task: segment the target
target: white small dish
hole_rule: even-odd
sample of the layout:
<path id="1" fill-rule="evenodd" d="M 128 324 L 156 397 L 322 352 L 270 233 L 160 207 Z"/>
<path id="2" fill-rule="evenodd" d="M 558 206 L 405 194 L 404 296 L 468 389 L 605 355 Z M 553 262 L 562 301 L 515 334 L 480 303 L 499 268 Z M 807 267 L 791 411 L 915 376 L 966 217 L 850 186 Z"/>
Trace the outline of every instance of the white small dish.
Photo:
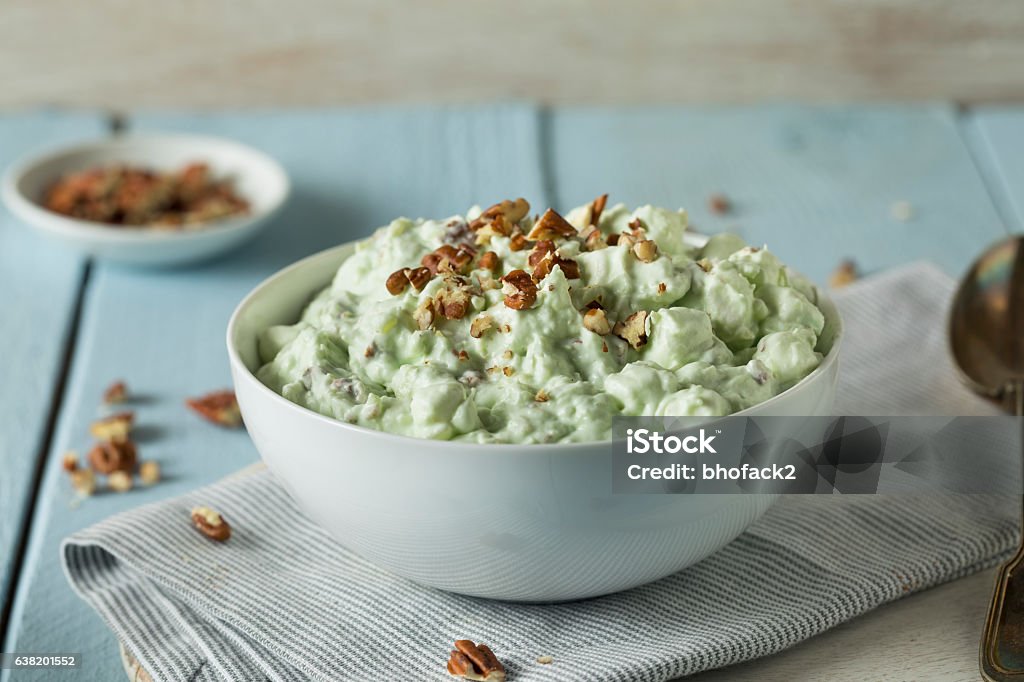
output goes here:
<path id="1" fill-rule="evenodd" d="M 612 460 L 610 442 L 541 445 L 485 444 L 418 439 L 377 431 L 339 421 L 299 406 L 266 387 L 254 374 L 259 367 L 258 336 L 269 325 L 294 323 L 311 298 L 330 282 L 339 265 L 355 250 L 351 242 L 308 257 L 266 279 L 239 304 L 228 325 L 227 343 L 234 386 L 247 429 L 264 461 L 307 516 L 323 526 L 339 542 L 375 564 L 421 584 L 468 595 L 526 602 L 566 601 L 612 593 L 647 583 L 685 568 L 723 547 L 762 515 L 777 498 L 772 495 L 616 495 L 611 492 Z M 825 356 L 820 366 L 794 387 L 738 415 L 824 416 L 830 414 L 836 388 L 842 322 L 833 303 L 823 295 L 819 303 L 827 322 L 821 341 Z"/>
<path id="2" fill-rule="evenodd" d="M 71 145 L 28 157 L 12 165 L 2 177 L 2 199 L 15 216 L 47 236 L 83 253 L 113 262 L 149 266 L 178 265 L 205 259 L 240 245 L 261 229 L 284 204 L 290 192 L 290 183 L 284 170 L 276 161 L 260 151 L 228 139 L 184 134 L 132 134 Z M 191 162 L 207 162 L 218 177 L 232 177 L 238 192 L 250 203 L 250 211 L 245 215 L 214 222 L 195 230 L 166 230 L 121 227 L 67 217 L 44 208 L 40 202 L 47 188 L 63 175 L 92 167 L 123 163 L 162 170 L 176 170 Z"/>

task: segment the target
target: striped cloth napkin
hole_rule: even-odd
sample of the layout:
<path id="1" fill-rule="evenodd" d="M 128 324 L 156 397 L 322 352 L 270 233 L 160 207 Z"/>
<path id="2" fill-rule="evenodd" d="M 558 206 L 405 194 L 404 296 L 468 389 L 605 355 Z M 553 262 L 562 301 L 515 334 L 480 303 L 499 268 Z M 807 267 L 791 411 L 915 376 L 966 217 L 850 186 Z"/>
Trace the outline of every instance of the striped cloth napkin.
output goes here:
<path id="1" fill-rule="evenodd" d="M 995 564 L 1015 544 L 1017 503 L 994 507 L 989 497 L 889 496 L 797 496 L 785 498 L 737 540 L 700 564 L 652 584 L 603 598 L 556 605 L 520 605 L 454 595 L 419 586 L 384 572 L 342 548 L 301 515 L 267 471 L 217 484 L 192 494 L 123 513 L 66 539 L 61 551 L 67 577 L 80 596 L 93 606 L 155 680 L 446 680 L 445 662 L 453 641 L 462 637 L 488 643 L 507 667 L 510 682 L 582 680 L 662 681 L 778 652 L 886 602 Z M 930 265 L 913 265 L 851 285 L 837 296 L 848 330 L 837 410 L 843 413 L 986 414 L 992 409 L 966 393 L 956 382 L 940 331 L 953 282 Z M 231 542 L 216 545 L 202 538 L 184 521 L 191 506 L 210 504 L 236 523 Z M 539 664 L 538 656 L 552 656 L 552 663 Z"/>

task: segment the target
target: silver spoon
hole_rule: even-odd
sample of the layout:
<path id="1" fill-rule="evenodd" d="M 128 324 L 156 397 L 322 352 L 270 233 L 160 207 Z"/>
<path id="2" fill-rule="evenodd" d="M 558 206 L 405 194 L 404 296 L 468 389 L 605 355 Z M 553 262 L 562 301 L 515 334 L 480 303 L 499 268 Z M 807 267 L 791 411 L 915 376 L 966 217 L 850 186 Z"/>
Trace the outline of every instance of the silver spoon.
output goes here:
<path id="1" fill-rule="evenodd" d="M 1024 237 L 1014 237 L 995 245 L 978 258 L 961 283 L 952 305 L 949 331 L 952 354 L 964 382 L 979 394 L 1002 403 L 1005 410 L 1019 417 L 1024 415 Z M 983 677 L 992 682 L 1011 680 L 1024 681 L 1024 541 L 1015 555 L 1000 568 L 981 643 L 980 662 Z"/>

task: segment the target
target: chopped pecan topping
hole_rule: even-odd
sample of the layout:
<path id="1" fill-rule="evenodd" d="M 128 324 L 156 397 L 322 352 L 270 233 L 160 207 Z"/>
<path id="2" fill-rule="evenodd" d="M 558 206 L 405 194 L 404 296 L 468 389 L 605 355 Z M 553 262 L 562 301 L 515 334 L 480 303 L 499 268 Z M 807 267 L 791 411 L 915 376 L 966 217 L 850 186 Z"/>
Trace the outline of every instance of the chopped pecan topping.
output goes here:
<path id="1" fill-rule="evenodd" d="M 707 273 L 711 271 L 712 267 L 712 263 L 706 258 L 702 258 L 696 261 L 696 265 L 702 270 Z"/>
<path id="2" fill-rule="evenodd" d="M 525 217 L 529 213 L 530 207 L 529 203 L 523 198 L 518 198 L 514 200 L 504 200 L 488 208 L 482 212 L 479 219 L 492 220 L 500 216 L 504 218 L 511 223 L 517 223 Z"/>
<path id="3" fill-rule="evenodd" d="M 657 287 L 658 294 L 663 294 L 667 291 L 667 287 L 666 283 L 662 282 L 660 282 Z"/>
<path id="4" fill-rule="evenodd" d="M 430 328 L 434 322 L 435 314 L 433 300 L 426 300 L 420 302 L 413 314 L 413 318 L 419 330 L 424 331 Z"/>
<path id="5" fill-rule="evenodd" d="M 653 240 L 645 239 L 635 243 L 632 248 L 634 254 L 640 262 L 648 263 L 652 262 L 658 258 L 658 249 L 656 244 Z"/>
<path id="6" fill-rule="evenodd" d="M 392 273 L 386 280 L 386 289 L 393 295 L 399 295 L 406 289 L 409 283 L 408 275 L 410 268 L 403 268 Z"/>
<path id="7" fill-rule="evenodd" d="M 595 251 L 601 249 L 606 248 L 608 245 L 602 232 L 596 226 L 589 226 L 581 234 L 583 240 L 584 248 L 588 251 Z"/>
<path id="8" fill-rule="evenodd" d="M 511 236 L 509 244 L 509 249 L 514 252 L 525 250 L 529 245 L 527 238 L 523 235 L 521 231 L 516 231 Z"/>
<path id="9" fill-rule="evenodd" d="M 115 471 L 123 471 L 130 472 L 134 471 L 137 460 L 137 450 L 133 442 L 129 440 L 105 441 L 95 445 L 88 454 L 88 458 L 91 468 L 95 471 L 102 474 L 109 474 Z"/>
<path id="10" fill-rule="evenodd" d="M 433 275 L 428 267 L 418 267 L 420 268 L 408 269 L 406 271 L 406 275 L 410 284 L 418 291 L 421 291 L 431 279 Z"/>
<path id="11" fill-rule="evenodd" d="M 228 540 L 231 534 L 231 527 L 223 517 L 219 513 L 208 507 L 202 506 L 191 509 L 191 519 L 195 528 L 205 536 L 216 541 L 221 542 Z"/>
<path id="12" fill-rule="evenodd" d="M 649 313 L 645 311 L 638 311 L 625 318 L 625 320 L 616 323 L 612 331 L 615 335 L 629 343 L 635 349 L 639 349 L 646 345 L 648 338 L 646 330 L 646 324 Z"/>
<path id="13" fill-rule="evenodd" d="M 556 249 L 553 241 L 546 238 L 536 242 L 528 257 L 528 264 L 532 267 L 537 265 L 543 260 L 554 255 Z"/>
<path id="14" fill-rule="evenodd" d="M 456 247 L 448 244 L 444 244 L 433 252 L 424 256 L 421 261 L 421 265 L 429 270 L 432 276 L 440 272 L 465 272 L 472 261 L 476 251 L 470 247 L 463 245 Z"/>
<path id="15" fill-rule="evenodd" d="M 108 405 L 120 403 L 124 402 L 127 397 L 127 389 L 126 384 L 122 381 L 116 381 L 107 388 L 103 395 L 103 402 Z"/>
<path id="16" fill-rule="evenodd" d="M 232 390 L 225 390 L 210 393 L 199 398 L 185 400 L 187 406 L 207 420 L 220 426 L 229 427 L 238 427 L 242 425 L 242 418 L 235 394 Z"/>
<path id="17" fill-rule="evenodd" d="M 600 219 L 607 202 L 608 194 L 606 193 L 596 198 L 595 198 L 590 207 L 590 218 L 589 223 L 591 226 L 598 227 Z"/>
<path id="18" fill-rule="evenodd" d="M 643 239 L 646 232 L 646 226 L 640 218 L 635 218 L 627 224 L 630 229 L 630 234 L 637 239 Z"/>
<path id="19" fill-rule="evenodd" d="M 527 237 L 528 239 L 533 240 L 564 238 L 573 237 L 577 235 L 576 229 L 558 213 L 549 208 L 545 212 L 534 225 Z"/>
<path id="20" fill-rule="evenodd" d="M 469 640 L 457 640 L 451 653 L 447 665 L 447 670 L 451 675 L 478 682 L 503 682 L 506 676 L 505 669 L 489 647 L 485 643 L 475 644 Z"/>
<path id="21" fill-rule="evenodd" d="M 618 245 L 619 240 L 620 236 L 619 234 L 611 234 L 606 238 L 606 242 L 608 246 L 614 246 Z"/>
<path id="22" fill-rule="evenodd" d="M 487 330 L 491 329 L 494 323 L 494 319 L 489 315 L 484 314 L 479 316 L 473 320 L 470 326 L 470 333 L 471 337 L 480 339 Z"/>
<path id="23" fill-rule="evenodd" d="M 90 433 L 99 440 L 109 440 L 111 441 L 127 439 L 132 428 L 134 419 L 134 414 L 129 411 L 124 411 L 93 422 L 90 426 Z"/>
<path id="24" fill-rule="evenodd" d="M 469 355 L 467 351 L 463 350 L 460 350 L 457 355 L 458 360 L 461 361 L 466 361 L 469 359 Z"/>
<path id="25" fill-rule="evenodd" d="M 462 278 L 452 277 L 447 280 L 447 286 L 439 292 L 436 298 L 438 311 L 447 319 L 462 319 L 468 313 L 471 303 L 471 292 Z"/>
<path id="26" fill-rule="evenodd" d="M 602 351 L 603 353 L 607 353 L 609 350 L 608 346 L 606 342 L 602 342 Z"/>
<path id="27" fill-rule="evenodd" d="M 508 273 L 500 279 L 503 284 L 504 302 L 506 306 L 515 310 L 524 310 L 530 308 L 537 300 L 537 286 L 529 274 L 519 268 Z"/>
<path id="28" fill-rule="evenodd" d="M 623 232 L 618 237 L 616 244 L 618 246 L 624 246 L 631 249 L 636 244 L 638 240 L 633 235 L 629 233 Z"/>
<path id="29" fill-rule="evenodd" d="M 829 286 L 833 288 L 841 288 L 855 281 L 858 277 L 856 265 L 852 260 L 844 260 L 831 275 L 829 279 Z"/>
<path id="30" fill-rule="evenodd" d="M 512 377 L 515 372 L 514 368 L 513 368 L 509 366 L 506 366 L 502 368 L 502 370 L 503 374 L 507 377 Z"/>
<path id="31" fill-rule="evenodd" d="M 541 388 L 535 395 L 534 401 L 542 403 L 548 402 L 550 398 L 549 394 Z"/>
<path id="32" fill-rule="evenodd" d="M 497 273 L 501 266 L 501 258 L 493 251 L 486 251 L 480 258 L 478 265 L 480 268 L 488 270 L 493 273 Z"/>
<path id="33" fill-rule="evenodd" d="M 599 308 L 587 309 L 583 315 L 583 326 L 588 330 L 602 336 L 609 334 L 611 331 L 611 326 L 607 318 L 605 311 Z"/>
<path id="34" fill-rule="evenodd" d="M 371 344 L 365 348 L 364 353 L 364 358 L 370 358 L 374 357 L 376 353 L 376 349 L 375 345 Z"/>

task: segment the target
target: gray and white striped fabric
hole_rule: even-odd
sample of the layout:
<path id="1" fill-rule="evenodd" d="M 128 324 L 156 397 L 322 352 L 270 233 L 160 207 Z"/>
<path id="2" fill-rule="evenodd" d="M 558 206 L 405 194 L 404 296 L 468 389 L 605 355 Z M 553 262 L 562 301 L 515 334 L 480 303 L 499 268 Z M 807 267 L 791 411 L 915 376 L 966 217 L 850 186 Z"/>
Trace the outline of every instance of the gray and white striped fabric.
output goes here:
<path id="1" fill-rule="evenodd" d="M 588 680 L 661 681 L 772 654 L 884 603 L 997 563 L 1016 542 L 1016 506 L 1011 499 L 995 505 L 990 497 L 876 496 L 786 497 L 736 541 L 702 563 L 655 583 L 609 597 L 558 605 L 515 605 L 449 594 L 416 585 L 386 573 L 345 550 L 304 518 L 268 472 L 226 481 L 192 494 L 126 512 L 66 539 L 61 553 L 71 585 L 105 620 L 155 680 L 450 680 L 443 666 L 453 640 L 465 637 L 488 643 L 508 667 L 510 680 Z M 849 331 L 838 410 L 848 413 L 984 414 L 992 408 L 964 393 L 951 372 L 940 330 L 952 282 L 929 265 L 915 265 L 855 284 L 838 298 Z M 212 505 L 234 521 L 232 541 L 215 546 L 190 529 L 187 510 L 198 503 Z M 539 655 L 553 656 L 553 664 L 537 664 Z"/>

